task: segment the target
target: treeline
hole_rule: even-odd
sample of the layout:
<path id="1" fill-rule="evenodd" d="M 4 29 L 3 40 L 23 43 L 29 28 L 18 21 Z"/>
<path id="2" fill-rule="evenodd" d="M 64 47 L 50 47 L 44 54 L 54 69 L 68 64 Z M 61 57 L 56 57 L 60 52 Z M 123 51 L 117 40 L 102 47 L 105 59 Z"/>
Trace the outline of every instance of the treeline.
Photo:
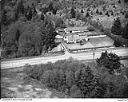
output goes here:
<path id="1" fill-rule="evenodd" d="M 28 22 L 30 21 L 24 21 L 24 19 L 21 20 L 16 22 L 12 24 L 11 25 L 8 31 L 9 32 L 4 32 L 7 33 L 5 37 L 3 35 L 2 45 L 4 49 L 4 51 L 2 53 L 2 57 L 6 58 L 7 57 L 11 57 L 32 56 L 39 55 L 43 52 L 41 51 L 47 52 L 47 51 L 52 49 L 55 45 L 54 38 L 55 40 L 56 33 L 52 23 L 49 19 L 45 19 L 44 21 L 40 20 L 34 21 Z"/>
<path id="2" fill-rule="evenodd" d="M 29 77 L 36 79 L 40 81 L 48 87 L 55 89 L 64 93 L 70 97 L 75 98 L 120 98 L 118 97 L 123 98 L 127 97 L 128 91 L 128 84 L 124 76 L 128 74 L 126 70 L 126 74 L 123 73 L 125 73 L 121 66 L 119 58 L 117 55 L 105 52 L 102 55 L 98 60 L 97 58 L 97 65 L 96 63 L 92 63 L 87 65 L 76 60 L 71 59 L 59 61 L 53 64 L 53 63 L 44 64 L 40 65 L 31 66 L 29 65 L 25 66 L 24 71 Z M 93 64 L 93 67 L 91 67 L 92 65 Z"/>
<path id="3" fill-rule="evenodd" d="M 52 2 L 50 2 L 47 4 L 48 6 L 42 10 L 41 9 L 42 14 L 40 15 L 37 14 L 36 8 L 39 2 L 41 2 L 41 0 L 27 0 L 29 1 L 21 0 L 16 0 L 10 1 L 6 0 L 2 0 L 1 2 L 2 6 L 1 17 L 1 34 L 2 39 L 1 40 L 2 54 L 2 58 L 18 57 L 33 56 L 39 55 L 43 52 L 45 53 L 52 49 L 52 48 L 56 46 L 55 42 L 54 42 L 56 34 L 55 29 L 57 27 L 61 26 L 61 25 L 63 22 L 63 20 L 59 19 L 55 20 L 57 21 L 55 22 L 46 15 L 45 14 L 46 12 L 51 11 L 54 13 L 57 11 Z M 43 11 L 44 9 L 45 11 L 45 12 Z"/>

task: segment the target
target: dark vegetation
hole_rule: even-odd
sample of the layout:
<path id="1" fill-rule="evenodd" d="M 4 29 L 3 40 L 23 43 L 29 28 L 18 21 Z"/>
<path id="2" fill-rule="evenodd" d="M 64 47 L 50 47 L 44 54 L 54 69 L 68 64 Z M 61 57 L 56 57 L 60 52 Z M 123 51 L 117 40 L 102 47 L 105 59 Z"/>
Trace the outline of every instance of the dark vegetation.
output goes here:
<path id="1" fill-rule="evenodd" d="M 120 18 L 116 18 L 118 19 L 114 20 L 113 24 L 111 29 L 105 28 L 104 28 L 101 24 L 99 28 L 101 32 L 102 31 L 103 31 L 105 35 L 109 36 L 112 40 L 113 38 L 114 44 L 116 47 L 127 47 L 128 45 L 128 21 L 124 26 L 124 28 L 121 23 Z M 96 23 L 91 23 L 95 26 L 94 24 Z M 98 24 L 97 22 L 96 24 Z M 98 25 L 97 26 L 98 28 Z"/>
<path id="2" fill-rule="evenodd" d="M 49 20 L 41 21 L 42 20 L 38 21 L 30 22 L 18 21 L 11 25 L 6 36 L 3 40 L 2 46 L 4 47 L 4 52 L 2 53 L 3 57 L 16 57 L 27 56 L 31 56 L 40 55 L 42 53 L 42 49 L 44 51 L 48 51 L 48 50 L 53 48 L 55 45 L 54 38 L 55 40 L 56 33 L 52 24 L 50 20 L 48 21 Z"/>
<path id="3" fill-rule="evenodd" d="M 54 25 L 53 21 L 46 15 L 45 14 L 46 12 L 51 11 L 52 11 L 54 15 L 57 9 L 54 6 L 53 8 L 53 3 L 48 3 L 48 7 L 43 9 L 45 9 L 45 12 L 42 11 L 42 12 L 41 16 L 37 14 L 36 10 L 37 2 L 38 4 L 39 0 L 30 0 L 32 1 L 18 0 L 9 1 L 7 0 L 2 0 L 1 2 L 2 6 L 1 17 L 1 30 L 2 36 L 1 45 L 3 50 L 2 53 L 2 57 L 5 58 L 20 57 L 31 56 L 35 56 L 39 55 L 43 52 L 45 53 L 52 49 L 52 48 L 56 46 L 55 42 L 54 41 L 56 35 L 55 28 L 61 26 L 60 22 L 61 23 L 63 23 L 61 19 L 58 19 L 55 23 Z"/>
<path id="4" fill-rule="evenodd" d="M 111 29 L 111 33 L 116 34 L 114 35 L 119 35 L 126 39 L 128 39 L 128 21 L 127 24 L 123 27 L 121 26 L 121 22 L 119 18 L 117 18 L 113 23 L 113 25 Z"/>
<path id="5" fill-rule="evenodd" d="M 110 53 L 105 52 L 102 55 L 98 60 L 97 58 L 97 63 L 92 62 L 94 66 L 92 68 L 92 63 L 85 65 L 85 64 L 73 59 L 59 61 L 53 64 L 51 63 L 39 65 L 32 66 L 28 65 L 25 66 L 24 72 L 30 77 L 36 79 L 40 81 L 48 87 L 55 89 L 64 93 L 69 96 L 73 98 L 120 98 L 126 98 L 127 96 L 127 91 L 125 90 L 128 90 L 127 84 L 127 79 L 125 79 L 124 74 L 123 72 L 122 74 L 122 68 L 120 62 L 119 64 L 119 59 L 117 55 Z M 110 61 L 114 62 L 115 63 L 111 63 Z M 115 73 L 119 73 L 119 75 L 118 75 Z M 119 71 L 116 70 L 121 70 Z M 117 66 L 116 64 L 117 62 Z"/>
<path id="6" fill-rule="evenodd" d="M 117 71 L 120 71 L 120 67 L 121 63 L 120 62 L 120 58 L 115 54 L 111 53 L 107 53 L 107 51 L 103 53 L 102 53 L 100 58 L 97 59 L 97 63 L 101 65 L 106 67 L 109 71 L 110 73 L 114 73 L 115 69 Z"/>

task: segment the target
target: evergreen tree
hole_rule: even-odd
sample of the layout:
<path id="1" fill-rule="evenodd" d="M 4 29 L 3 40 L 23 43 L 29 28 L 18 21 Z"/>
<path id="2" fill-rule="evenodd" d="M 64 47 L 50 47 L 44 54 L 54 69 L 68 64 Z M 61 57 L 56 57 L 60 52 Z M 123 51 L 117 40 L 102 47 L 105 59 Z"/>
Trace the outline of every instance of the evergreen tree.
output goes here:
<path id="1" fill-rule="evenodd" d="M 81 9 L 81 13 L 84 13 L 83 9 Z"/>
<path id="2" fill-rule="evenodd" d="M 113 23 L 113 25 L 111 29 L 111 33 L 115 34 L 116 35 L 121 35 L 122 34 L 122 30 L 121 23 L 119 18 L 117 18 Z"/>
<path id="3" fill-rule="evenodd" d="M 113 17 L 114 14 L 112 10 L 111 14 Z"/>
<path id="4" fill-rule="evenodd" d="M 17 5 L 17 13 L 19 13 L 24 14 L 25 8 L 24 10 L 23 0 L 20 0 Z"/>
<path id="5" fill-rule="evenodd" d="M 76 12 L 72 6 L 71 11 L 71 18 L 75 18 Z"/>
<path id="6" fill-rule="evenodd" d="M 31 20 L 33 15 L 32 13 L 33 13 L 31 8 L 28 6 L 25 13 L 25 18 L 26 16 L 27 20 Z"/>
<path id="7" fill-rule="evenodd" d="M 109 17 L 110 16 L 107 10 L 106 15 Z"/>
<path id="8" fill-rule="evenodd" d="M 126 12 L 125 17 L 126 18 L 128 18 L 128 12 Z"/>
<path id="9" fill-rule="evenodd" d="M 118 3 L 121 3 L 121 0 L 119 0 Z"/>
<path id="10" fill-rule="evenodd" d="M 51 1 L 48 7 L 48 11 L 52 11 L 53 9 L 53 3 Z"/>
<path id="11" fill-rule="evenodd" d="M 120 41 L 119 40 L 115 40 L 114 43 L 114 44 L 116 47 L 120 47 L 122 45 Z"/>
<path id="12" fill-rule="evenodd" d="M 102 86 L 100 84 L 98 80 L 92 73 L 92 72 L 88 66 L 83 66 L 83 68 L 79 69 L 75 72 L 76 82 L 76 84 L 81 91 L 84 95 L 84 97 L 102 97 L 103 94 L 102 91 L 98 91 L 101 90 L 102 90 Z"/>
<path id="13" fill-rule="evenodd" d="M 44 14 L 41 14 L 41 15 L 40 19 L 43 20 L 44 20 Z"/>
<path id="14" fill-rule="evenodd" d="M 115 69 L 116 70 L 120 70 L 120 64 L 121 66 L 120 59 L 116 54 L 110 53 L 109 54 L 106 50 L 106 52 L 102 53 L 100 58 L 97 59 L 97 63 L 99 63 L 99 64 L 104 66 L 108 69 L 110 73 L 113 73 Z"/>
<path id="15" fill-rule="evenodd" d="M 90 15 L 88 11 L 86 14 L 86 17 L 89 17 Z"/>
<path id="16" fill-rule="evenodd" d="M 97 8 L 96 13 L 99 14 L 99 10 Z"/>
<path id="17" fill-rule="evenodd" d="M 127 39 L 128 39 L 128 23 L 127 23 L 124 29 L 123 33 L 123 37 Z"/>
<path id="18" fill-rule="evenodd" d="M 2 24 L 6 25 L 7 23 L 7 14 L 6 16 L 7 12 L 6 10 L 3 10 L 2 15 L 2 21 L 1 19 Z"/>

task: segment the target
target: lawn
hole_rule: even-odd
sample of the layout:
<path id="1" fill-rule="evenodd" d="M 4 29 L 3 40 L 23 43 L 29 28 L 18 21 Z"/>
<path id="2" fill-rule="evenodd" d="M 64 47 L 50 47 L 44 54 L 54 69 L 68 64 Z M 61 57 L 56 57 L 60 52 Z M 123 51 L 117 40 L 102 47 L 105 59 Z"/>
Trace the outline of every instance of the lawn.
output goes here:
<path id="1" fill-rule="evenodd" d="M 101 38 L 89 38 L 91 39 L 87 42 L 83 42 L 85 43 L 82 45 L 78 44 L 80 43 L 70 44 L 64 44 L 66 45 L 68 49 L 72 50 L 85 49 L 91 48 L 100 47 L 113 46 L 113 40 L 111 38 L 107 37 L 103 37 Z"/>

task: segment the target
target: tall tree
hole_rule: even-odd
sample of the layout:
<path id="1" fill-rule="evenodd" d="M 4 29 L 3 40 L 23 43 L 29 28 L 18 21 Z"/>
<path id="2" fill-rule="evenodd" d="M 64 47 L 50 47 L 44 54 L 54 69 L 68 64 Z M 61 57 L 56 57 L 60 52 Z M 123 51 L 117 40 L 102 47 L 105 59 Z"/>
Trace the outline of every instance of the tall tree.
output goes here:
<path id="1" fill-rule="evenodd" d="M 53 9 L 53 4 L 54 3 L 50 2 L 48 8 L 49 11 L 52 11 Z"/>
<path id="2" fill-rule="evenodd" d="M 124 0 L 125 4 L 126 2 L 127 4 L 128 0 Z"/>
<path id="3" fill-rule="evenodd" d="M 2 15 L 2 21 L 1 19 L 2 24 L 6 25 L 7 23 L 7 14 L 6 16 L 7 12 L 6 10 L 3 10 Z"/>
<path id="4" fill-rule="evenodd" d="M 86 14 L 86 17 L 89 17 L 90 15 L 88 11 Z"/>
<path id="5" fill-rule="evenodd" d="M 102 65 L 108 69 L 110 73 L 114 73 L 114 70 L 120 70 L 120 65 L 121 65 L 119 56 L 115 55 L 117 54 L 109 53 L 107 51 L 102 53 L 100 58 L 97 59 L 97 62 L 101 65 Z"/>
<path id="6" fill-rule="evenodd" d="M 113 23 L 113 25 L 111 29 L 111 33 L 115 34 L 116 35 L 121 35 L 122 34 L 122 30 L 121 23 L 119 18 L 117 18 Z"/>
<path id="7" fill-rule="evenodd" d="M 32 15 L 32 10 L 29 6 L 26 8 L 25 17 L 28 19 L 26 20 L 31 20 L 32 18 L 33 13 Z"/>
<path id="8" fill-rule="evenodd" d="M 75 18 L 76 12 L 74 8 L 72 6 L 71 11 L 71 18 Z"/>
<path id="9" fill-rule="evenodd" d="M 123 33 L 123 37 L 127 39 L 128 39 L 128 23 L 127 23 L 124 29 Z"/>
<path id="10" fill-rule="evenodd" d="M 76 82 L 78 87 L 84 95 L 84 97 L 102 97 L 103 93 L 102 88 L 98 80 L 92 73 L 92 72 L 88 66 L 84 66 L 86 67 L 82 66 L 84 67 L 75 72 Z"/>
<path id="11" fill-rule="evenodd" d="M 17 13 L 19 14 L 21 14 L 19 13 L 24 14 L 25 8 L 24 10 L 23 0 L 19 0 L 21 1 L 18 1 L 17 8 Z"/>

